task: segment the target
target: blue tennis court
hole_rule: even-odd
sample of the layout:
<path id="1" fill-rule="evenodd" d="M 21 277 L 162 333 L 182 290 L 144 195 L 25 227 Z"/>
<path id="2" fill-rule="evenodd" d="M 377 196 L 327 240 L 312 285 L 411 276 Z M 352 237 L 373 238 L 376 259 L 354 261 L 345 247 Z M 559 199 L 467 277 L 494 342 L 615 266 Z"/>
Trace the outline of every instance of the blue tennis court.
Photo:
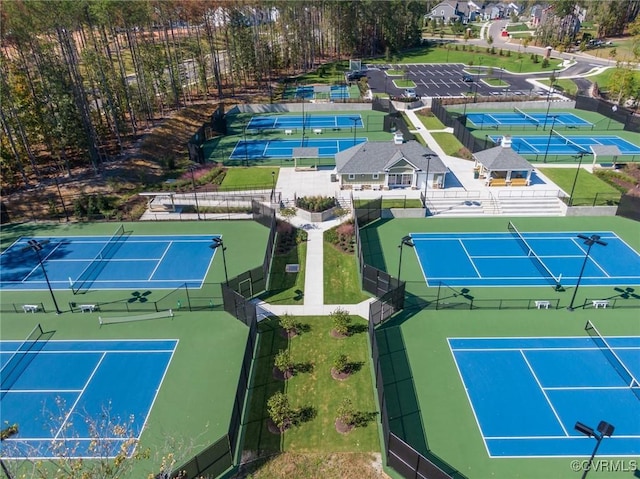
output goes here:
<path id="1" fill-rule="evenodd" d="M 132 453 L 127 435 L 136 440 L 140 437 L 177 345 L 177 340 L 42 341 L 30 350 L 21 348 L 22 341 L 0 341 L 0 361 L 3 367 L 10 361 L 14 364 L 16 351 L 24 351 L 19 368 L 26 367 L 12 384 L 6 384 L 4 375 L 0 403 L 1 424 L 19 424 L 19 434 L 1 443 L 2 458 L 58 458 L 62 448 L 68 448 L 67 454 L 77 458 L 106 454 L 111 457 L 115 456 L 123 445 Z M 104 441 L 108 451 L 94 450 L 96 435 Z M 114 425 L 126 425 L 126 436 L 112 433 Z M 103 427 L 98 433 L 91 430 Z"/>
<path id="2" fill-rule="evenodd" d="M 343 128 L 347 129 L 358 128 L 363 128 L 363 121 L 361 115 L 309 115 L 269 115 L 253 116 L 247 126 L 247 130 L 278 129 L 302 129 L 303 127 L 307 129 L 320 128 Z"/>
<path id="3" fill-rule="evenodd" d="M 189 287 L 200 288 L 213 260 L 215 252 L 211 247 L 213 235 L 180 235 L 176 236 L 154 235 L 123 235 L 115 237 L 99 236 L 35 237 L 44 247 L 40 253 L 49 281 L 53 289 L 59 290 L 73 288 L 74 291 L 92 289 L 173 289 L 182 286 L 186 283 Z M 27 248 L 27 242 L 32 237 L 22 237 L 0 255 L 0 290 L 47 290 L 47 284 L 35 252 Z"/>
<path id="4" fill-rule="evenodd" d="M 640 454 L 640 391 L 627 383 L 626 371 L 621 375 L 607 355 L 614 354 L 636 378 L 640 375 L 640 337 L 604 337 L 610 351 L 585 334 L 585 337 L 479 338 L 449 338 L 448 342 L 489 457 L 536 457 L 589 456 L 594 449 L 595 439 L 587 437 L 574 429 L 575 422 L 580 422 L 595 428 L 603 420 L 615 426 L 614 435 L 603 439 L 598 456 L 636 456 Z"/>
<path id="5" fill-rule="evenodd" d="M 590 146 L 594 145 L 617 146 L 622 154 L 627 155 L 631 155 L 640 154 L 640 147 L 624 139 L 617 136 L 561 136 L 555 133 L 551 135 L 533 136 L 512 136 L 512 149 L 523 155 L 532 154 L 542 154 L 546 153 L 554 155 L 574 155 L 582 153 L 591 153 Z M 489 137 L 493 142 L 498 143 L 503 139 L 502 135 Z"/>
<path id="6" fill-rule="evenodd" d="M 536 127 L 541 126 L 548 126 L 552 125 L 559 126 L 580 128 L 593 127 L 593 124 L 571 113 L 555 113 L 551 115 L 544 113 L 529 113 L 525 112 L 521 113 L 515 112 L 497 112 L 493 113 L 467 113 L 467 120 L 479 127 L 486 126 L 532 126 Z"/>
<path id="7" fill-rule="evenodd" d="M 575 286 L 586 254 L 586 246 L 575 232 L 518 232 L 500 233 L 412 233 L 411 237 L 415 246 L 415 251 L 428 286 L 436 286 L 440 283 L 455 286 L 501 287 L 512 286 L 547 286 L 552 285 Z M 585 235 L 599 234 L 607 246 L 596 245 L 592 248 L 582 278 L 581 285 L 604 286 L 640 285 L 640 255 L 613 232 L 584 233 Z"/>
<path id="8" fill-rule="evenodd" d="M 313 147 L 318 148 L 318 157 L 333 157 L 337 153 L 358 144 L 366 143 L 368 138 L 356 138 L 354 143 L 354 138 L 344 139 L 311 139 L 305 138 L 304 140 L 300 139 L 282 140 L 240 140 L 236 145 L 232 153 L 229 158 L 233 160 L 238 160 L 262 158 L 293 158 L 293 152 L 294 148 L 305 147 Z"/>
<path id="9" fill-rule="evenodd" d="M 282 97 L 289 98 L 312 99 L 320 97 L 334 99 L 344 99 L 350 97 L 349 91 L 347 85 L 308 85 L 304 86 L 299 86 L 295 88 L 287 88 Z"/>

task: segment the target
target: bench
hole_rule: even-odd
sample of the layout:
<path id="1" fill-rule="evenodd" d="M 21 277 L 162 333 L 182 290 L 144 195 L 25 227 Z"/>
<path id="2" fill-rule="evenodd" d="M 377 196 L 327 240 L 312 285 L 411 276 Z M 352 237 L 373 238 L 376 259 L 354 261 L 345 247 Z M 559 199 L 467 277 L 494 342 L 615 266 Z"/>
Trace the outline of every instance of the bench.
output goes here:
<path id="1" fill-rule="evenodd" d="M 320 128 L 314 128 L 313 131 L 314 134 L 322 134 L 322 131 L 324 131 Z"/>
<path id="2" fill-rule="evenodd" d="M 511 186 L 529 186 L 529 182 L 524 178 L 516 178 L 511 180 Z"/>
<path id="3" fill-rule="evenodd" d="M 293 134 L 293 130 L 291 129 L 285 129 L 284 131 L 285 135 L 291 135 Z"/>
<path id="4" fill-rule="evenodd" d="M 594 300 L 593 299 L 592 304 L 595 309 L 602 308 L 607 308 L 609 304 L 609 301 L 607 300 Z"/>
<path id="5" fill-rule="evenodd" d="M 550 301 L 546 300 L 536 300 L 535 303 L 537 309 L 549 309 L 550 305 Z"/>
<path id="6" fill-rule="evenodd" d="M 502 178 L 498 178 L 496 179 L 492 179 L 488 180 L 488 186 L 507 186 L 507 182 L 506 179 Z"/>
<path id="7" fill-rule="evenodd" d="M 363 189 L 363 185 L 359 184 L 354 184 L 352 187 L 353 190 L 356 191 L 362 191 Z"/>
<path id="8" fill-rule="evenodd" d="M 89 312 L 93 312 L 97 309 L 97 305 L 93 304 L 82 304 L 78 306 L 82 313 Z"/>
<path id="9" fill-rule="evenodd" d="M 22 306 L 24 312 L 27 313 L 35 313 L 40 309 L 38 305 L 26 304 Z"/>

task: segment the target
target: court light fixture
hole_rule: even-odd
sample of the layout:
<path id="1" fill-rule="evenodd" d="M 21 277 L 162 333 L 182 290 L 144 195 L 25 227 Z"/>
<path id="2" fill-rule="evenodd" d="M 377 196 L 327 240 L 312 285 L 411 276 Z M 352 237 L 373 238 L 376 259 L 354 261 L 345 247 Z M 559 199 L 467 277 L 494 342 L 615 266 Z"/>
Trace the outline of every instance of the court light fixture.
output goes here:
<path id="1" fill-rule="evenodd" d="M 229 284 L 227 268 L 225 252 L 226 248 L 221 237 L 215 237 L 211 239 L 213 243 L 210 247 L 214 250 L 220 248 L 222 252 L 224 272 L 225 276 L 225 284 L 227 285 Z"/>
<path id="2" fill-rule="evenodd" d="M 21 251 L 26 251 L 31 250 L 35 252 L 38 260 L 39 265 L 42 271 L 56 311 L 58 315 L 62 313 L 59 308 L 54 294 L 42 259 L 41 252 L 44 247 L 43 245 L 50 242 L 47 240 L 40 241 L 33 239 L 27 241 L 28 246 L 24 247 Z"/>
<path id="3" fill-rule="evenodd" d="M 601 442 L 604 437 L 611 437 L 615 429 L 613 425 L 605 421 L 600 421 L 596 431 L 592 428 L 580 422 L 576 422 L 574 429 L 587 437 L 593 437 L 597 441 L 589 460 L 585 468 L 581 479 L 585 479 L 591 467 L 594 458 L 597 452 Z"/>
<path id="4" fill-rule="evenodd" d="M 573 197 L 578 178 L 578 177 L 585 152 L 580 152 L 578 156 L 577 154 L 579 160 L 571 190 L 570 195 L 568 202 L 568 206 L 572 206 L 573 202 Z"/>
<path id="5" fill-rule="evenodd" d="M 273 171 L 271 172 L 272 180 L 272 186 L 271 197 L 271 201 L 273 202 L 275 198 L 275 171 Z"/>
<path id="6" fill-rule="evenodd" d="M 402 237 L 399 247 L 400 249 L 399 261 L 398 272 L 398 281 L 400 281 L 401 274 L 402 258 L 403 246 L 414 247 L 415 245 L 409 235 Z"/>
<path id="7" fill-rule="evenodd" d="M 600 235 L 595 234 L 588 236 L 582 234 L 578 234 L 577 237 L 583 240 L 585 245 L 587 245 L 587 248 L 584 259 L 573 294 L 571 299 L 570 304 L 567 308 L 568 311 L 573 311 L 574 309 L 573 305 L 576 297 L 579 286 L 581 282 L 585 267 L 589 257 L 592 246 L 596 244 L 603 246 L 607 246 L 606 242 L 600 240 Z"/>

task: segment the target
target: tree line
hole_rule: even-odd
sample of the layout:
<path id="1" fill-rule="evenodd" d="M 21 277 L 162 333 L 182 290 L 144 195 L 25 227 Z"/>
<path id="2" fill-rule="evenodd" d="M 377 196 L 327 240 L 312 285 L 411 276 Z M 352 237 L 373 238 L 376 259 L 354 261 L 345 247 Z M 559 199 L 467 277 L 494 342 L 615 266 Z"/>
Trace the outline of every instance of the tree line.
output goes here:
<path id="1" fill-rule="evenodd" d="M 197 99 L 224 98 L 252 87 L 272 94 L 271 83 L 281 77 L 307 71 L 323 62 L 395 52 L 420 43 L 422 16 L 426 9 L 425 2 L 395 0 L 387 2 L 367 0 L 345 2 L 336 0 L 310 1 L 263 0 L 259 1 L 150 0 L 15 0 L 1 5 L 0 114 L 2 133 L 0 157 L 4 187 L 26 185 L 51 175 L 71 175 L 74 166 L 87 166 L 98 175 L 106 158 L 122 151 L 127 137 L 149 126 L 169 109 L 179 108 Z"/>

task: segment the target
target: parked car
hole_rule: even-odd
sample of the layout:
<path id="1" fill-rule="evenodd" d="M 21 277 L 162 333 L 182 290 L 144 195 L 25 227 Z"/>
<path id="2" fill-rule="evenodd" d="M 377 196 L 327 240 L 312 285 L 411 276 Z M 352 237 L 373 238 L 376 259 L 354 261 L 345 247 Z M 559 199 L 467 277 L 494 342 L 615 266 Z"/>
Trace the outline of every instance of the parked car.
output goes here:
<path id="1" fill-rule="evenodd" d="M 347 78 L 348 81 L 355 81 L 360 79 L 366 77 L 366 72 L 360 71 L 356 71 L 348 73 Z"/>
<path id="2" fill-rule="evenodd" d="M 416 93 L 415 89 L 411 88 L 408 88 L 404 90 L 403 96 L 407 98 L 416 98 Z"/>
<path id="3" fill-rule="evenodd" d="M 474 82 L 474 78 L 473 76 L 468 74 L 464 74 L 462 77 L 463 82 Z"/>

